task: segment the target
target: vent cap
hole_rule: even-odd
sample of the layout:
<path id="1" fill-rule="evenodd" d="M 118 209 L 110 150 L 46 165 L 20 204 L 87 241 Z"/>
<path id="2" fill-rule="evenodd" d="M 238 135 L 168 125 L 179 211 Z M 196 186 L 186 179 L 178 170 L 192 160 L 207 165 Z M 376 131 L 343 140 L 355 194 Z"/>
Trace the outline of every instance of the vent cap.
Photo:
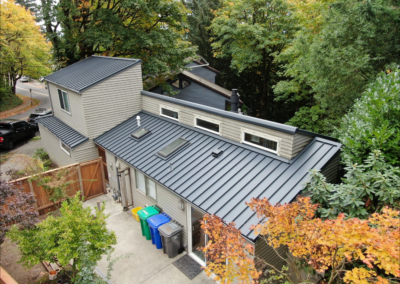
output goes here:
<path id="1" fill-rule="evenodd" d="M 223 152 L 224 151 L 218 148 L 216 148 L 212 150 L 212 156 L 215 157 L 219 157 Z"/>

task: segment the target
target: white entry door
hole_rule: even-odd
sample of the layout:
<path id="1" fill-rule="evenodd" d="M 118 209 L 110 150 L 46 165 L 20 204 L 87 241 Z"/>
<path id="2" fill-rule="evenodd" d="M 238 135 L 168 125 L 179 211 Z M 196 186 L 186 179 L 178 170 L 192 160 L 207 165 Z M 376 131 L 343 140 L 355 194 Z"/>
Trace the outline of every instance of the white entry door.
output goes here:
<path id="1" fill-rule="evenodd" d="M 188 254 L 196 261 L 203 266 L 206 266 L 206 260 L 204 254 L 197 248 L 204 247 L 207 242 L 207 235 L 205 235 L 203 230 L 201 229 L 199 221 L 202 219 L 203 213 L 198 210 L 194 208 L 188 203 L 186 203 L 187 209 L 187 219 L 188 225 L 187 223 L 188 231 Z"/>

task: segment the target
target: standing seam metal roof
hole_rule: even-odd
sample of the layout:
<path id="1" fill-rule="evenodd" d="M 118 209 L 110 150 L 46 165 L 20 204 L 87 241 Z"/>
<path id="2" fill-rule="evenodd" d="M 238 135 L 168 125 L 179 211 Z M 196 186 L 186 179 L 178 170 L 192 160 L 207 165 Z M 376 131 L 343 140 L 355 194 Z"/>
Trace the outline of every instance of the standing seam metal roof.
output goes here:
<path id="1" fill-rule="evenodd" d="M 81 134 L 54 116 L 50 115 L 51 116 L 44 116 L 36 118 L 36 120 L 63 142 L 71 148 L 74 148 L 81 144 L 89 139 L 89 138 Z"/>
<path id="2" fill-rule="evenodd" d="M 241 144 L 186 125 L 142 111 L 138 114 L 141 118 L 141 127 L 151 130 L 150 134 L 139 140 L 132 139 L 129 135 L 139 128 L 136 121 L 136 115 L 95 139 L 95 143 L 109 151 L 121 159 L 181 197 L 208 213 L 215 214 L 223 219 L 226 223 L 235 222 L 243 235 L 252 240 L 257 238 L 249 227 L 261 221 L 244 203 L 254 197 L 262 198 L 266 197 L 273 203 L 288 203 L 301 191 L 311 169 L 320 169 L 339 151 L 341 144 L 320 138 L 315 138 L 295 159 L 288 161 L 266 151 L 258 151 L 253 147 Z M 179 137 L 189 140 L 191 144 L 175 154 L 172 158 L 165 160 L 156 155 L 158 151 Z M 223 149 L 223 154 L 217 158 L 213 157 L 211 153 L 214 148 Z"/>
<path id="3" fill-rule="evenodd" d="M 142 61 L 138 59 L 120 58 L 114 57 L 96 56 L 92 56 L 85 59 L 64 68 L 45 77 L 45 80 L 79 93 L 88 88 L 116 74 L 141 62 Z"/>

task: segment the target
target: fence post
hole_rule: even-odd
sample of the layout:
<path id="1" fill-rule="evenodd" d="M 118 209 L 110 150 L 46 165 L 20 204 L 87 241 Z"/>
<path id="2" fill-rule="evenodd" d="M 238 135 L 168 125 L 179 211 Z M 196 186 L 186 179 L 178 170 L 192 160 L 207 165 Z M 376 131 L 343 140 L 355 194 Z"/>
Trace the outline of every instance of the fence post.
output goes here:
<path id="1" fill-rule="evenodd" d="M 79 184 L 81 192 L 81 196 L 83 197 L 85 196 L 84 191 L 82 179 L 81 168 L 80 163 L 78 166 L 78 172 Z"/>
<path id="2" fill-rule="evenodd" d="M 29 179 L 27 179 L 30 191 L 33 195 L 34 196 L 36 201 L 34 205 L 35 209 L 38 210 L 38 207 L 36 197 L 33 186 L 32 181 Z"/>
<path id="3" fill-rule="evenodd" d="M 103 161 L 101 156 L 100 155 L 99 160 L 101 168 L 102 181 L 103 187 L 103 192 L 106 193 L 107 193 L 106 188 L 105 178 L 104 167 Z"/>

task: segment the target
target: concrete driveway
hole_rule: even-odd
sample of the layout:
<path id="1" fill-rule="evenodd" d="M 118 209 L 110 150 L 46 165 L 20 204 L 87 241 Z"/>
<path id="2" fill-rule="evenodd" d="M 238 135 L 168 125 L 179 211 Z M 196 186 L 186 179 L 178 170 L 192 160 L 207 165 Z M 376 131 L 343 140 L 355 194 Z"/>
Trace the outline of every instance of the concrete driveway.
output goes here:
<path id="1" fill-rule="evenodd" d="M 202 283 L 207 284 L 215 283 L 210 277 L 209 279 L 203 271 L 191 280 L 175 267 L 172 263 L 177 260 L 185 254 L 185 252 L 171 260 L 162 250 L 157 250 L 155 246 L 144 238 L 141 233 L 140 223 L 134 219 L 130 210 L 123 212 L 120 204 L 113 201 L 109 195 L 104 195 L 84 202 L 85 207 L 91 206 L 92 207 L 96 206 L 97 201 L 106 202 L 105 214 L 111 214 L 107 220 L 107 227 L 115 232 L 117 236 L 117 244 L 112 256 L 117 257 L 122 255 L 131 254 L 129 258 L 122 259 L 115 263 L 111 280 L 113 284 L 137 284 L 141 283 L 146 284 L 166 284 L 183 284 L 187 283 L 198 284 Z M 106 275 L 108 262 L 104 259 L 97 264 L 101 271 Z"/>

